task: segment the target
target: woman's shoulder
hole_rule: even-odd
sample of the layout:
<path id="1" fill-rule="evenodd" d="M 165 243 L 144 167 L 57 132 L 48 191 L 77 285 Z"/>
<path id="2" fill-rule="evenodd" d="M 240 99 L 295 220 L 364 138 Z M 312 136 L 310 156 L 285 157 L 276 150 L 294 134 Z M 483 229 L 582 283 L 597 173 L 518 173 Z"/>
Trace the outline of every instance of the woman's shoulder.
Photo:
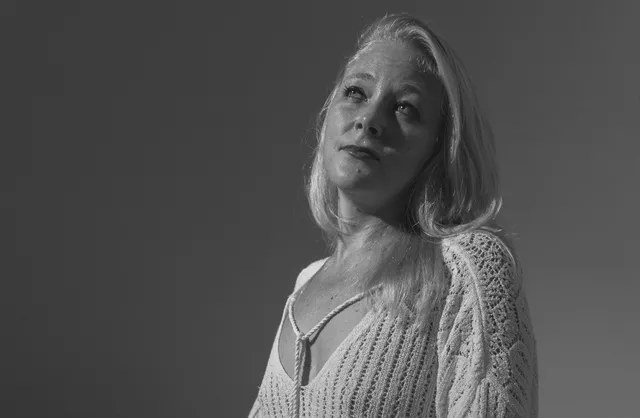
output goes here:
<path id="1" fill-rule="evenodd" d="M 294 292 L 297 290 L 317 272 L 323 265 L 328 258 L 326 257 L 312 262 L 301 270 L 296 279 L 294 288 Z"/>
<path id="2" fill-rule="evenodd" d="M 444 239 L 442 244 L 443 256 L 445 263 L 454 276 L 461 276 L 468 277 L 472 280 L 481 282 L 490 281 L 499 281 L 510 286 L 519 287 L 521 276 L 518 271 L 519 267 L 515 254 L 508 244 L 498 234 L 488 230 L 475 230 Z"/>
<path id="3" fill-rule="evenodd" d="M 443 239 L 443 248 L 459 246 L 468 249 L 489 246 L 493 246 L 504 247 L 505 251 L 510 251 L 507 246 L 504 239 L 501 237 L 503 233 L 487 229 L 476 229 L 471 231 L 457 234 Z"/>

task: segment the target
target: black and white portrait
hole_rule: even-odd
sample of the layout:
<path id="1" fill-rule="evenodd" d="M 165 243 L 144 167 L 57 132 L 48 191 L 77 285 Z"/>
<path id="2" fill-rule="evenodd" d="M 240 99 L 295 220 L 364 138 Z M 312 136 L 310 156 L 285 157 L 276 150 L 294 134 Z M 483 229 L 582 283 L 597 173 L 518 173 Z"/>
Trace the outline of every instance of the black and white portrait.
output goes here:
<path id="1" fill-rule="evenodd" d="M 2 227 L 2 417 L 636 417 L 638 296 L 640 289 L 632 261 L 640 251 L 635 215 L 639 209 L 640 100 L 639 5 L 630 1 L 451 2 L 367 1 L 227 2 L 134 0 L 127 2 L 7 2 L 0 6 L 2 57 L 0 152 Z"/>

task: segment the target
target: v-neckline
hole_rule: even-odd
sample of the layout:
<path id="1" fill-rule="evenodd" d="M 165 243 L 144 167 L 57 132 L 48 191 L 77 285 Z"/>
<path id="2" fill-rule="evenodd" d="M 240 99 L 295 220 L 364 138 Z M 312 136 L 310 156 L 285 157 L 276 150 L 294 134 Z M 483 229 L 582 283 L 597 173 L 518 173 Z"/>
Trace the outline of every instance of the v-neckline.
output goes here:
<path id="1" fill-rule="evenodd" d="M 311 387 L 326 371 L 335 360 L 335 358 L 347 348 L 359 335 L 368 326 L 373 315 L 373 311 L 371 308 L 358 322 L 342 341 L 338 345 L 330 355 L 315 376 L 307 381 L 307 385 L 300 385 L 303 389 Z M 295 379 L 288 374 L 283 365 L 280 354 L 280 342 L 285 320 L 288 320 L 287 315 L 288 306 L 292 298 L 288 298 L 285 307 L 285 311 L 278 330 L 275 349 L 275 359 L 281 373 L 291 385 L 295 385 Z M 295 337 L 295 332 L 292 330 Z"/>
<path id="2" fill-rule="evenodd" d="M 306 385 L 299 385 L 303 389 L 309 387 L 324 374 L 336 357 L 360 334 L 361 330 L 368 326 L 373 313 L 373 309 L 369 309 L 366 313 L 356 324 L 342 341 L 338 345 L 323 364 L 314 377 L 308 380 Z M 283 316 L 277 332 L 275 350 L 276 363 L 277 363 L 281 372 L 289 383 L 295 385 L 296 379 L 291 377 L 286 371 L 282 363 L 280 352 L 280 342 L 285 320 L 288 320 L 288 313 L 289 305 L 301 294 L 303 290 L 311 281 L 320 270 L 322 270 L 328 259 L 328 257 L 320 268 L 305 282 L 289 296 L 285 304 Z M 293 328 L 293 323 L 291 326 L 295 341 L 296 334 Z M 325 316 L 331 314 L 330 310 Z M 293 311 L 294 306 L 290 307 Z M 313 327 L 306 331 L 309 332 Z"/>

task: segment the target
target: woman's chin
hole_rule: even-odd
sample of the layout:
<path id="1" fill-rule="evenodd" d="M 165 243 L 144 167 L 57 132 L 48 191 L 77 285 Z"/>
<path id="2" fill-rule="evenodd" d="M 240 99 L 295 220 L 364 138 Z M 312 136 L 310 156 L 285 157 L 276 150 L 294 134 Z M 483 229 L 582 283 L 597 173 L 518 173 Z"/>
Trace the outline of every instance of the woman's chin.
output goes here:
<path id="1" fill-rule="evenodd" d="M 348 175 L 338 175 L 331 179 L 331 182 L 336 185 L 339 189 L 347 193 L 370 190 L 375 187 L 376 184 L 374 176 L 361 173 L 351 173 Z"/>
<path id="2" fill-rule="evenodd" d="M 332 170 L 330 170 L 330 180 L 340 188 L 345 190 L 363 188 L 369 188 L 375 184 L 380 182 L 378 170 L 369 164 L 364 164 L 360 162 L 346 161 L 342 161 Z"/>

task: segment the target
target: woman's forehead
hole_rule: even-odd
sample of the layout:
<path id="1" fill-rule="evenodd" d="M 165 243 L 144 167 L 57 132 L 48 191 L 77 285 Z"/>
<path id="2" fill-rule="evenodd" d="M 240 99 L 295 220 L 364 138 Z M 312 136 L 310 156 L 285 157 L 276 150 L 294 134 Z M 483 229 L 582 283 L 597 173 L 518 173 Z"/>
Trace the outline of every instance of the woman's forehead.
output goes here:
<path id="1" fill-rule="evenodd" d="M 346 69 L 343 79 L 348 80 L 356 79 L 366 82 L 375 82 L 379 81 L 396 82 L 403 85 L 409 84 L 422 87 L 429 91 L 440 90 L 441 84 L 438 76 L 432 70 L 425 70 L 425 57 L 418 49 L 408 44 L 397 41 L 381 41 L 371 45 L 365 49 L 350 62 Z"/>
<path id="2" fill-rule="evenodd" d="M 384 41 L 377 41 L 368 45 L 356 54 L 350 61 L 346 68 L 346 75 L 350 72 L 361 72 L 368 69 L 372 71 L 389 68 L 411 72 L 423 73 L 428 72 L 433 72 L 428 64 L 430 57 L 426 57 L 424 53 L 412 45 L 401 41 L 386 40 Z"/>

